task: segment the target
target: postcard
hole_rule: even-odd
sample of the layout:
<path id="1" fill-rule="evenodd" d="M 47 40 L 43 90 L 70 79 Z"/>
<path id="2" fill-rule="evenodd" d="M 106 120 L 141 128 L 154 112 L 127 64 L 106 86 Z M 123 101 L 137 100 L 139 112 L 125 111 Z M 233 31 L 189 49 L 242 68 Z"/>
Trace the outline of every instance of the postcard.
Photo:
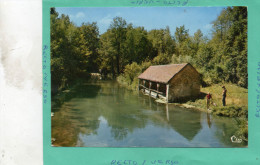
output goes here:
<path id="1" fill-rule="evenodd" d="M 259 88 L 260 80 L 260 60 L 257 54 L 256 29 L 253 21 L 256 17 L 257 9 L 257 1 L 206 1 L 200 2 L 189 0 L 156 0 L 98 1 L 92 2 L 84 0 L 78 2 L 70 1 L 43 1 L 43 98 L 44 164 L 49 165 L 56 164 L 91 164 L 95 165 L 108 164 L 148 165 L 155 164 L 238 164 L 243 163 L 259 164 L 259 142 L 257 142 L 259 121 L 260 92 Z"/>

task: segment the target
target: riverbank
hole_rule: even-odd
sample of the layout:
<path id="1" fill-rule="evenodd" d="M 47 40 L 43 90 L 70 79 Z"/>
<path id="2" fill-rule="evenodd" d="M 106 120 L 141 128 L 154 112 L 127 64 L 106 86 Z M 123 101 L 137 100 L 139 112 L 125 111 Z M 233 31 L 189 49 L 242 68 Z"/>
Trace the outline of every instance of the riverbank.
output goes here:
<path id="1" fill-rule="evenodd" d="M 229 117 L 233 118 L 237 121 L 239 128 L 235 135 L 241 138 L 245 141 L 248 141 L 248 89 L 243 88 L 238 86 L 234 84 L 214 84 L 216 85 L 208 86 L 210 87 L 201 88 L 201 92 L 206 93 L 210 92 L 212 95 L 213 100 L 212 101 L 213 104 L 210 105 L 210 109 L 212 114 L 219 116 Z M 200 110 L 207 111 L 206 104 L 206 100 L 204 99 L 199 99 L 192 101 L 188 101 L 186 104 L 193 106 Z M 226 107 L 222 105 L 222 90 L 221 85 L 225 85 L 225 86 L 227 90 Z"/>
<path id="2" fill-rule="evenodd" d="M 59 91 L 56 93 L 52 95 L 51 100 L 51 112 L 55 112 L 56 111 L 56 107 L 60 107 L 65 101 L 71 99 L 69 98 L 73 98 L 73 95 L 70 93 L 72 93 L 71 91 L 75 90 L 79 85 L 81 83 L 76 83 L 70 87 L 67 88 L 63 90 Z"/>
<path id="3" fill-rule="evenodd" d="M 232 117 L 239 117 L 248 115 L 244 112 L 247 111 L 248 103 L 248 89 L 243 88 L 233 84 L 215 84 L 210 86 L 201 88 L 201 96 L 196 99 L 185 102 L 179 103 L 170 103 L 168 104 L 173 104 L 181 106 L 187 108 L 194 108 L 203 111 L 207 112 L 206 101 L 205 97 L 208 92 L 210 92 L 212 96 L 212 103 L 214 103 L 210 105 L 210 110 L 217 115 L 221 116 Z M 135 83 L 135 81 L 131 84 L 126 83 L 120 76 L 117 80 L 119 84 L 125 87 L 130 90 L 134 90 L 132 91 L 138 92 L 138 83 Z M 227 90 L 226 105 L 224 108 L 222 105 L 222 86 L 224 85 L 225 86 Z M 161 100 L 158 99 L 157 102 L 161 103 L 165 103 L 165 101 Z M 231 111 L 229 112 L 231 113 L 227 113 L 227 110 Z M 234 112 L 237 111 L 237 113 Z M 240 113 L 243 112 L 245 113 Z"/>
<path id="4" fill-rule="evenodd" d="M 99 80 L 103 79 L 100 74 L 96 73 L 90 73 L 90 78 L 83 79 L 79 79 L 77 80 L 68 87 L 67 87 L 62 90 L 57 91 L 56 93 L 52 93 L 51 98 L 51 104 L 52 112 L 54 112 L 56 111 L 56 107 L 58 107 L 64 103 L 65 101 L 70 100 L 70 99 L 75 97 L 75 91 L 79 90 L 81 89 L 78 89 L 82 84 L 87 83 L 101 81 Z M 81 94 L 84 95 L 84 93 Z M 87 92 L 86 90 L 85 92 Z"/>
<path id="5" fill-rule="evenodd" d="M 244 140 L 247 141 L 248 137 L 248 89 L 243 88 L 233 84 L 225 83 L 227 84 L 216 84 L 206 87 L 202 87 L 201 90 L 201 96 L 203 96 L 196 99 L 185 102 L 179 103 L 169 103 L 167 104 L 171 104 L 185 108 L 191 109 L 195 109 L 201 111 L 213 114 L 214 115 L 227 117 L 234 118 L 237 122 L 240 129 L 239 130 L 236 134 L 236 136 L 240 137 Z M 127 84 L 122 78 L 118 78 L 117 81 L 123 86 L 131 90 L 138 92 L 137 84 L 133 81 L 135 83 L 129 84 Z M 222 106 L 222 86 L 225 85 L 226 89 L 227 89 L 226 106 Z M 206 106 L 206 101 L 205 96 L 209 91 L 212 95 L 212 103 L 210 106 L 209 111 Z M 161 103 L 167 103 L 163 100 L 157 99 L 154 101 Z"/>
<path id="6" fill-rule="evenodd" d="M 225 85 L 225 86 L 227 90 L 226 105 L 227 105 L 225 109 L 227 109 L 233 107 L 240 107 L 247 108 L 248 104 L 248 90 L 244 88 L 238 86 L 234 84 L 215 84 L 208 87 L 202 87 L 200 91 L 206 95 L 209 91 L 212 95 L 212 101 L 214 104 L 215 105 L 211 104 L 211 109 L 215 110 L 215 111 L 219 110 L 220 112 L 222 105 L 222 86 Z M 206 109 L 206 100 L 204 99 L 196 99 L 198 100 L 186 102 L 188 103 L 187 104 L 193 105 L 196 107 L 203 108 L 201 109 Z"/>

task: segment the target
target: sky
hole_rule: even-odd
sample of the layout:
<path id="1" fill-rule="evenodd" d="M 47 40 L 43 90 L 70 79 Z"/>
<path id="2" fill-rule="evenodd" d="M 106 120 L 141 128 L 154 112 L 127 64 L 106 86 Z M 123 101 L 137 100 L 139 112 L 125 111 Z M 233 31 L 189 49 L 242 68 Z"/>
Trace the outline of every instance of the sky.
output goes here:
<path id="1" fill-rule="evenodd" d="M 127 23 L 133 23 L 134 27 L 143 26 L 146 30 L 166 28 L 166 26 L 169 26 L 172 35 L 174 35 L 175 29 L 180 26 L 185 25 L 185 29 L 189 29 L 189 34 L 192 35 L 199 29 L 201 30 L 204 35 L 210 38 L 211 34 L 212 26 L 212 21 L 216 20 L 216 19 L 224 7 L 120 7 L 110 7 L 96 8 L 90 7 L 86 8 L 74 7 L 60 7 L 55 9 L 60 15 L 64 14 L 69 16 L 71 21 L 79 27 L 82 23 L 93 22 L 97 22 L 99 29 L 100 34 L 104 33 L 109 27 L 114 17 L 119 16 L 126 20 Z"/>

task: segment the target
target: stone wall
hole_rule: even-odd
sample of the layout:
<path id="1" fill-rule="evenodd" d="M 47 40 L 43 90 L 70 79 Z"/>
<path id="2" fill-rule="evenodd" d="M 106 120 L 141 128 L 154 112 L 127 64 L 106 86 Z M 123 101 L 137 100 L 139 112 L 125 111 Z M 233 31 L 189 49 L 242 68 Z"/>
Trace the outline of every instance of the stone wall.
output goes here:
<path id="1" fill-rule="evenodd" d="M 180 100 L 194 97 L 198 96 L 200 93 L 200 81 L 199 74 L 191 65 L 187 65 L 184 69 L 175 75 L 173 79 L 171 81 L 170 79 L 169 88 L 169 102 L 171 102 L 180 101 Z"/>

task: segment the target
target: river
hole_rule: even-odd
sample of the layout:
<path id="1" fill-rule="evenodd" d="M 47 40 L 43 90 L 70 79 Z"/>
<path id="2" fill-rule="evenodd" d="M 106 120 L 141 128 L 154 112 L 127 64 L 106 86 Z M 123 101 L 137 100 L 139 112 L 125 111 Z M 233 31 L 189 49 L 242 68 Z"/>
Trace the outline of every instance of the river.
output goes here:
<path id="1" fill-rule="evenodd" d="M 154 99 L 141 93 L 137 94 L 121 86 L 116 81 L 100 81 L 85 83 L 70 91 L 65 91 L 62 96 L 56 96 L 52 110 L 54 114 L 52 118 L 52 138 L 56 140 L 52 143 L 55 146 L 88 147 L 222 147 L 247 147 L 247 143 L 232 143 L 230 139 L 238 129 L 236 121 L 231 118 L 214 116 L 210 114 L 196 110 L 183 108 L 174 105 L 157 103 Z"/>

